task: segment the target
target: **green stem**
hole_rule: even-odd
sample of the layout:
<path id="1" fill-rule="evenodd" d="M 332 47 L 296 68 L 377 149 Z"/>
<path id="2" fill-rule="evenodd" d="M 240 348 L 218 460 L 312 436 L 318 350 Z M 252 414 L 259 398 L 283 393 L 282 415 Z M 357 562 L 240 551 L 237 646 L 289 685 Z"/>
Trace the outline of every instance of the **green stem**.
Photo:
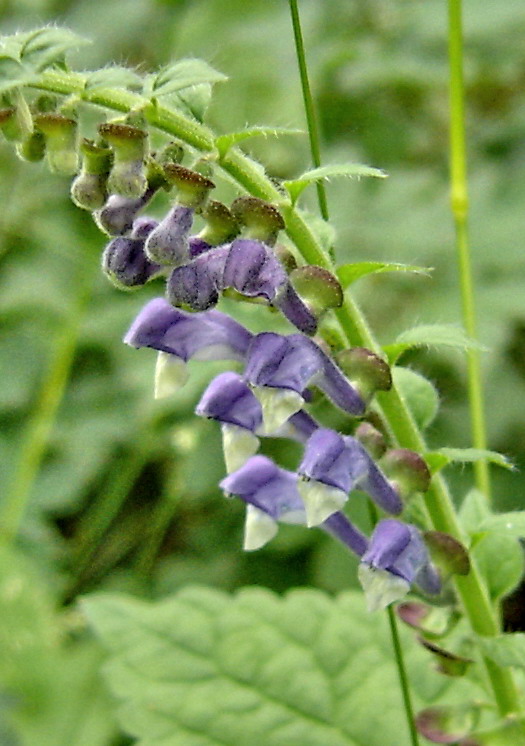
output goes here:
<path id="1" fill-rule="evenodd" d="M 470 253 L 469 248 L 468 213 L 469 208 L 466 157 L 465 119 L 464 102 L 462 12 L 461 0 L 448 0 L 449 54 L 450 82 L 450 155 L 451 209 L 453 214 L 456 237 L 456 247 L 461 293 L 462 314 L 466 332 L 472 339 L 476 339 L 476 318 Z M 487 445 L 479 351 L 473 347 L 467 351 L 468 386 L 472 438 L 475 448 L 485 449 Z M 475 476 L 477 487 L 490 500 L 490 478 L 489 465 L 486 460 L 480 460 L 474 463 Z"/>
<path id="2" fill-rule="evenodd" d="M 171 136 L 183 140 L 188 132 L 191 137 L 187 143 L 215 158 L 219 166 L 251 194 L 278 204 L 282 211 L 286 224 L 286 231 L 307 263 L 316 264 L 334 272 L 335 268 L 329 256 L 325 254 L 302 215 L 287 201 L 271 181 L 252 160 L 236 148 L 231 148 L 222 158 L 213 148 L 213 140 L 207 128 L 159 106 L 147 105 L 142 97 L 130 93 L 105 89 L 102 95 L 92 91 L 83 92 L 79 80 L 79 74 L 72 74 L 71 85 L 67 85 L 68 73 L 44 72 L 34 87 L 56 93 L 78 93 L 84 100 L 119 111 L 142 107 L 149 122 Z M 499 623 L 477 568 L 473 565 L 472 573 L 456 582 L 457 591 L 472 629 L 479 634 L 489 636 L 499 634 Z M 383 392 L 376 398 L 396 444 L 424 453 L 428 449 L 405 401 L 394 387 L 390 392 Z M 424 498 L 431 526 L 437 530 L 445 531 L 460 540 L 464 538 L 456 515 L 453 502 L 443 479 L 438 475 L 432 481 L 431 487 Z M 346 292 L 343 306 L 337 313 L 343 335 L 351 344 L 381 350 L 358 306 Z M 519 694 L 510 670 L 487 666 L 487 671 L 502 715 L 521 710 Z"/>
<path id="3" fill-rule="evenodd" d="M 307 64 L 297 0 L 289 0 L 295 43 L 296 53 L 300 76 L 303 100 L 307 123 L 312 161 L 315 167 L 321 167 L 320 140 L 309 80 Z M 329 221 L 328 205 L 324 185 L 321 181 L 316 183 L 318 201 L 321 214 L 324 220 Z"/>
<path id="4" fill-rule="evenodd" d="M 76 347 L 79 332 L 91 290 L 91 273 L 88 269 L 89 278 L 85 277 L 86 266 L 83 264 L 78 282 L 78 294 L 70 314 L 58 334 L 52 355 L 52 362 L 43 381 L 37 402 L 28 425 L 10 488 L 0 509 L 1 542 L 11 544 L 16 538 L 31 495 L 31 490 L 38 472 L 58 409 L 64 395 Z"/>

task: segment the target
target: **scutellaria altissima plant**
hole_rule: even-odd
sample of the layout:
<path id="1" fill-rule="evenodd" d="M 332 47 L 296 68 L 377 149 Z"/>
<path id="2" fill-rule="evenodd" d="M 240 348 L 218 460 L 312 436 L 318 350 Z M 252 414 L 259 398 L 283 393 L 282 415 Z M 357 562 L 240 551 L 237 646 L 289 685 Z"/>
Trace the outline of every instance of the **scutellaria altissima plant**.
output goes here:
<path id="1" fill-rule="evenodd" d="M 499 531 L 506 521 L 519 537 L 524 515 L 494 517 L 476 492 L 468 509 L 481 515 L 478 524 L 466 530 L 461 524 L 440 470 L 452 461 L 505 460 L 482 449 L 426 449 L 419 398 L 397 361 L 406 348 L 436 342 L 447 330 L 440 326 L 408 330 L 389 346 L 381 348 L 348 290 L 354 280 L 371 272 L 415 268 L 366 262 L 336 267 L 329 247 L 299 203 L 304 189 L 332 177 L 384 177 L 382 170 L 360 165 L 319 166 L 292 180 L 277 183 L 238 147 L 247 137 L 283 134 L 277 129 L 260 127 L 217 136 L 203 123 L 202 100 L 224 76 L 198 60 L 181 60 L 157 73 L 142 76 L 118 66 L 85 73 L 69 71 L 63 56 L 79 40 L 67 30 L 48 28 L 5 37 L 0 130 L 25 161 L 46 160 L 50 170 L 72 177 L 71 198 L 77 206 L 90 212 L 107 239 L 101 261 L 103 272 L 117 288 L 128 291 L 156 282 L 160 296 L 146 303 L 124 337 L 128 346 L 156 350 L 155 397 L 174 397 L 191 373 L 190 361 L 227 361 L 231 367 L 208 382 L 194 413 L 216 422 L 222 433 L 225 475 L 219 485 L 225 496 L 245 502 L 244 550 L 258 550 L 275 536 L 280 522 L 325 530 L 359 558 L 358 574 L 370 612 L 387 609 L 413 745 L 418 743 L 418 731 L 432 742 L 488 745 L 525 743 L 522 684 L 509 664 L 513 654 L 523 656 L 521 639 L 501 633 L 498 607 L 471 551 L 484 532 Z M 415 718 L 392 605 L 412 592 L 413 598 L 397 605 L 397 617 L 418 632 L 418 640 L 445 676 L 471 678 L 479 692 L 468 702 L 424 708 Z M 292 472 L 259 451 L 264 438 L 292 439 L 300 445 L 301 456 Z M 254 334 L 230 313 L 217 309 L 226 297 L 229 309 L 243 303 L 257 304 L 266 329 Z M 346 417 L 344 433 L 331 429 L 311 413 L 312 400 L 324 397 Z M 366 534 L 344 512 L 347 501 L 368 501 L 373 528 Z M 160 220 L 147 215 L 150 203 L 160 191 L 168 194 L 172 205 Z M 228 205 L 215 198 L 223 182 L 234 183 L 239 195 Z M 130 730 L 148 743 L 182 743 L 179 732 L 151 742 L 136 723 Z M 333 744 L 351 744 L 347 734 L 327 718 L 333 728 Z M 456 333 L 457 346 L 468 348 L 472 341 Z M 161 146 L 151 146 L 152 133 L 166 137 Z M 327 743 L 317 734 L 311 744 Z"/>

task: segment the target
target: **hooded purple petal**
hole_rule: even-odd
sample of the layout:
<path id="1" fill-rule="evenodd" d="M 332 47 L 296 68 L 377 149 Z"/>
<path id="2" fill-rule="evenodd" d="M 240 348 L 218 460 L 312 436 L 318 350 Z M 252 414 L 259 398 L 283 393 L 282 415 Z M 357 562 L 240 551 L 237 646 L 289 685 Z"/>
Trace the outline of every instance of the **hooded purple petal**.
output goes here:
<path id="1" fill-rule="evenodd" d="M 311 436 L 306 445 L 299 471 L 301 476 L 318 481 L 347 493 L 354 488 L 356 480 L 368 470 L 368 460 L 360 448 L 353 448 L 346 438 L 333 430 L 325 428 L 319 428 Z"/>
<path id="2" fill-rule="evenodd" d="M 192 259 L 206 252 L 212 248 L 213 246 L 199 236 L 196 235 L 189 238 L 189 252 Z"/>
<path id="3" fill-rule="evenodd" d="M 285 336 L 269 332 L 265 332 L 254 337 L 249 349 L 244 375 L 247 381 L 253 386 L 290 389 L 300 394 L 318 373 L 321 369 L 322 364 L 318 354 L 318 348 L 302 335 L 295 335 Z"/>
<path id="4" fill-rule="evenodd" d="M 224 270 L 223 283 L 223 289 L 232 288 L 241 294 L 250 297 L 264 297 L 268 302 L 272 302 L 279 288 L 287 282 L 287 274 L 269 247 L 259 241 L 239 238 L 234 240 L 230 247 Z"/>
<path id="5" fill-rule="evenodd" d="M 297 293 L 288 280 L 281 287 L 273 302 L 273 303 L 293 325 L 303 333 L 311 336 L 316 333 L 318 325 L 318 321 L 316 317 L 310 310 Z"/>
<path id="6" fill-rule="evenodd" d="M 259 402 L 246 384 L 239 375 L 233 372 L 225 372 L 215 377 L 208 386 L 201 398 L 196 408 L 196 413 L 200 416 L 211 418 L 223 423 L 233 424 L 254 432 L 262 425 L 262 414 Z"/>
<path id="7" fill-rule="evenodd" d="M 95 221 L 101 230 L 112 236 L 127 235 L 132 229 L 135 218 L 139 211 L 150 201 L 158 188 L 149 186 L 141 197 L 132 199 L 115 194 L 110 195 L 104 206 L 99 210 L 93 213 Z"/>
<path id="8" fill-rule="evenodd" d="M 186 265 L 175 268 L 168 279 L 167 288 L 167 295 L 170 302 L 177 307 L 188 307 L 194 311 L 204 311 L 215 305 L 218 301 L 221 288 L 224 265 L 228 255 L 228 247 L 220 247 L 208 251 L 194 259 Z"/>
<path id="9" fill-rule="evenodd" d="M 204 360 L 221 359 L 243 360 L 252 336 L 250 332 L 228 316 L 216 310 L 211 310 L 201 314 L 188 313 L 173 307 L 164 298 L 156 298 L 149 302 L 140 312 L 124 338 L 125 343 L 137 348 L 148 347 L 174 355 L 186 361 L 192 358 Z"/>
<path id="10" fill-rule="evenodd" d="M 148 259 L 144 252 L 144 241 L 157 224 L 155 220 L 146 217 L 136 219 L 129 237 L 119 236 L 112 239 L 106 247 L 102 256 L 102 268 L 104 272 L 113 283 L 124 290 L 142 286 L 161 271 L 161 267 Z"/>

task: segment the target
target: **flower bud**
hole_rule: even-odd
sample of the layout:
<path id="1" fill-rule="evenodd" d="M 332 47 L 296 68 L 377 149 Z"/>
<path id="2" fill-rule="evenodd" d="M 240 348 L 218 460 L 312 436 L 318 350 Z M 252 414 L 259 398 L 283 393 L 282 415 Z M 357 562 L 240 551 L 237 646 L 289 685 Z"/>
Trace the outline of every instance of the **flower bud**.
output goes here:
<path id="1" fill-rule="evenodd" d="M 165 176 L 171 186 L 175 188 L 176 192 L 175 197 L 175 202 L 180 205 L 195 210 L 203 207 L 208 197 L 210 190 L 215 188 L 215 184 L 209 179 L 197 172 L 174 163 L 169 163 L 164 166 Z"/>
<path id="2" fill-rule="evenodd" d="M 13 97 L 13 101 L 14 105 L 0 110 L 0 129 L 7 141 L 22 142 L 30 136 L 33 131 L 33 120 L 28 106 L 24 98 L 21 93 L 17 92 Z"/>
<path id="3" fill-rule="evenodd" d="M 29 162 L 38 162 L 42 160 L 46 153 L 45 137 L 40 131 L 34 131 L 23 141 L 17 144 L 16 148 L 17 154 L 22 160 Z"/>
<path id="4" fill-rule="evenodd" d="M 58 113 L 43 113 L 35 116 L 34 125 L 44 134 L 46 145 L 46 157 L 51 170 L 63 174 L 74 174 L 77 169 L 78 158 L 77 151 L 77 124 L 75 120 Z"/>
<path id="5" fill-rule="evenodd" d="M 186 264 L 190 260 L 189 235 L 193 221 L 194 212 L 192 208 L 176 203 L 150 235 L 146 243 L 145 250 L 147 255 L 150 260 L 163 265 L 172 266 L 178 266 Z"/>
<path id="6" fill-rule="evenodd" d="M 356 439 L 365 447 L 367 451 L 374 459 L 378 459 L 385 453 L 386 447 L 385 440 L 382 433 L 374 427 L 371 423 L 364 421 L 358 427 L 355 432 Z"/>
<path id="7" fill-rule="evenodd" d="M 273 249 L 275 255 L 283 267 L 285 271 L 288 275 L 292 272 L 297 268 L 297 262 L 294 255 L 292 253 L 288 248 L 281 244 L 276 244 Z"/>
<path id="8" fill-rule="evenodd" d="M 371 400 L 377 390 L 388 391 L 392 385 L 392 379 L 389 365 L 377 355 L 366 348 L 355 347 L 337 353 L 336 360 L 349 379 L 367 402 Z"/>
<path id="9" fill-rule="evenodd" d="M 330 308 L 339 308 L 343 302 L 343 293 L 341 285 L 335 276 L 323 268 L 313 265 L 309 265 L 296 268 L 290 274 L 289 278 L 293 288 L 312 314 L 318 319 Z"/>
<path id="10" fill-rule="evenodd" d="M 392 449 L 387 451 L 381 462 L 381 466 L 387 477 L 402 499 L 405 500 L 411 496 L 414 492 L 423 492 L 427 491 L 430 485 L 431 476 L 425 460 L 415 452 L 408 449 Z"/>
<path id="11" fill-rule="evenodd" d="M 441 570 L 443 575 L 446 577 L 454 574 L 459 575 L 467 575 L 470 571 L 470 560 L 466 549 L 463 544 L 451 536 L 445 533 L 437 531 L 426 531 L 423 535 L 423 537 L 433 561 Z"/>
<path id="12" fill-rule="evenodd" d="M 275 206 L 265 201 L 255 197 L 249 196 L 243 196 L 235 199 L 231 206 L 231 212 L 234 217 L 242 227 L 242 234 L 243 238 L 260 241 L 269 246 L 274 246 L 279 231 L 285 227 L 284 221 L 280 213 Z"/>
<path id="13" fill-rule="evenodd" d="M 111 164 L 111 151 L 107 148 L 96 145 L 92 140 L 84 139 L 81 144 L 80 148 L 82 155 L 82 169 L 80 173 L 74 180 L 71 186 L 71 198 L 78 207 L 91 211 L 103 207 L 107 199 L 106 183 Z"/>
<path id="14" fill-rule="evenodd" d="M 139 211 L 146 206 L 156 192 L 159 187 L 153 186 L 149 187 L 141 197 L 133 199 L 128 198 L 115 194 L 110 195 L 103 207 L 99 210 L 93 213 L 94 220 L 101 231 L 111 236 L 124 235 L 128 234 L 132 229 L 134 220 Z"/>
<path id="15" fill-rule="evenodd" d="M 130 199 L 142 197 L 148 185 L 144 170 L 144 163 L 147 153 L 147 132 L 137 127 L 126 124 L 111 122 L 99 125 L 99 133 L 112 148 L 114 153 L 114 163 L 108 178 L 108 191 Z"/>
<path id="16" fill-rule="evenodd" d="M 218 201 L 210 200 L 203 210 L 202 215 L 206 223 L 205 227 L 201 231 L 198 237 L 211 246 L 218 246 L 222 244 L 230 242 L 238 233 L 238 226 L 237 222 L 230 211 L 225 205 Z"/>
<path id="17" fill-rule="evenodd" d="M 139 218 L 135 223 L 130 237 L 117 236 L 105 248 L 102 258 L 102 269 L 106 275 L 117 288 L 127 290 L 140 287 L 161 271 L 161 267 L 149 261 L 144 252 L 144 241 L 149 232 L 155 227 L 156 221 L 149 218 Z"/>
<path id="18" fill-rule="evenodd" d="M 162 166 L 170 164 L 178 164 L 182 161 L 184 154 L 184 150 L 181 144 L 173 141 L 170 142 L 158 153 L 157 158 L 158 163 Z"/>

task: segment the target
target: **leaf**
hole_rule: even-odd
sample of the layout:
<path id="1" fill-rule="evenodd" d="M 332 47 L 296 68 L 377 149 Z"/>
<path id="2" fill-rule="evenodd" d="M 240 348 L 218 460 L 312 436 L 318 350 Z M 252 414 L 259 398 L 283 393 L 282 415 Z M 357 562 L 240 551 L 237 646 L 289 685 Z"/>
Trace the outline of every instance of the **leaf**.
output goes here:
<path id="1" fill-rule="evenodd" d="M 391 263 L 375 261 L 364 261 L 362 262 L 348 263 L 338 268 L 337 274 L 343 288 L 345 289 L 358 279 L 369 274 L 388 272 L 409 272 L 429 276 L 433 268 L 427 268 L 414 265 L 409 265 L 398 263 Z"/>
<path id="2" fill-rule="evenodd" d="M 41 71 L 63 58 L 64 54 L 72 48 L 76 48 L 89 42 L 68 29 L 55 27 L 47 27 L 31 32 L 28 36 L 20 51 L 21 61 L 25 63 L 34 71 Z"/>
<path id="3" fill-rule="evenodd" d="M 4 55 L 0 55 L 0 93 L 4 92 L 8 90 L 30 84 L 34 77 L 33 73 L 29 71 L 18 62 L 10 56 Z"/>
<path id="4" fill-rule="evenodd" d="M 425 428 L 429 426 L 434 419 L 439 408 L 439 397 L 437 391 L 430 381 L 417 372 L 410 369 L 398 366 L 392 367 L 392 373 L 394 385 L 398 388 L 402 397 L 406 402 L 416 422 L 420 428 Z"/>
<path id="5" fill-rule="evenodd" d="M 105 671 L 111 690 L 123 703 L 119 715 L 125 730 L 137 738 L 139 746 L 248 746 L 252 744 L 318 746 L 396 746 L 409 741 L 384 615 L 367 615 L 361 593 L 347 592 L 335 599 L 316 591 L 299 589 L 280 597 L 262 589 L 248 588 L 231 597 L 210 589 L 193 587 L 159 603 L 147 603 L 122 596 L 100 594 L 85 599 L 82 608 L 112 654 Z M 417 706 L 446 692 L 449 685 L 425 664 L 426 652 L 414 645 L 407 645 L 407 660 Z M 474 691 L 468 681 L 462 681 L 468 692 Z"/>
<path id="6" fill-rule="evenodd" d="M 244 140 L 260 136 L 267 137 L 271 136 L 275 137 L 283 135 L 305 135 L 304 131 L 297 129 L 281 127 L 259 126 L 255 126 L 236 132 L 230 133 L 217 137 L 215 143 L 218 151 L 221 157 L 225 155 L 231 147 L 237 145 Z"/>
<path id="7" fill-rule="evenodd" d="M 449 464 L 454 462 L 458 463 L 470 463 L 485 460 L 507 469 L 513 470 L 514 466 L 505 456 L 497 452 L 485 449 L 467 448 L 449 448 L 445 447 L 438 450 L 425 453 L 425 459 L 432 473 L 435 473 Z"/>
<path id="8" fill-rule="evenodd" d="M 459 514 L 462 527 L 468 532 L 472 533 L 476 531 L 481 523 L 490 515 L 490 506 L 486 496 L 479 489 L 472 488 L 465 497 L 460 507 Z"/>
<path id="9" fill-rule="evenodd" d="M 131 69 L 115 65 L 92 72 L 87 74 L 85 85 L 85 90 L 87 91 L 99 88 L 123 88 L 134 89 L 141 88 L 143 82 L 141 77 Z"/>
<path id="10" fill-rule="evenodd" d="M 484 654 L 500 666 L 504 667 L 515 666 L 525 668 L 525 633 L 509 633 L 490 638 L 478 636 L 477 640 L 479 645 Z"/>
<path id="11" fill-rule="evenodd" d="M 479 525 L 478 530 L 483 531 L 488 531 L 500 533 L 508 537 L 521 538 L 525 538 L 525 510 L 492 515 L 484 519 Z"/>
<path id="12" fill-rule="evenodd" d="M 508 536 L 500 533 L 485 533 L 471 548 L 471 555 L 487 582 L 491 597 L 495 599 L 508 595 L 519 583 L 523 575 L 524 565 L 523 549 L 518 541 L 510 540 Z"/>
<path id="13" fill-rule="evenodd" d="M 476 340 L 470 339 L 460 327 L 446 324 L 428 324 L 414 327 L 403 332 L 398 336 L 393 344 L 387 345 L 383 348 L 388 357 L 390 364 L 395 363 L 404 351 L 415 347 L 424 347 L 447 346 L 467 350 L 471 349 L 486 350 Z"/>
<path id="14" fill-rule="evenodd" d="M 289 194 L 293 205 L 306 187 L 313 183 L 324 180 L 329 180 L 334 177 L 358 178 L 367 177 L 386 178 L 387 174 L 383 170 L 361 164 L 340 164 L 323 166 L 306 172 L 296 179 L 282 182 Z"/>
<path id="15" fill-rule="evenodd" d="M 146 95 L 152 95 L 158 97 L 163 96 L 177 92 L 183 89 L 202 84 L 211 84 L 227 80 L 227 76 L 217 71 L 201 59 L 184 59 L 162 69 L 147 80 L 147 86 L 151 89 L 145 91 Z"/>

